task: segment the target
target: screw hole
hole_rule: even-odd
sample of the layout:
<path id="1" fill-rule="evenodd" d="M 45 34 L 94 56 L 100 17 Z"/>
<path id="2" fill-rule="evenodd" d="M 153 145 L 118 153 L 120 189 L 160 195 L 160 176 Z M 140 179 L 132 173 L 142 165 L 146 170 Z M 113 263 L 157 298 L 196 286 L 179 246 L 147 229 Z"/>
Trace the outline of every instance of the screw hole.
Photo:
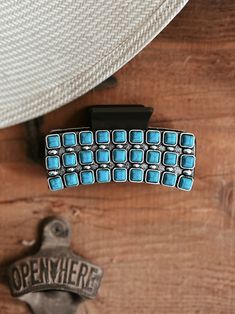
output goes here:
<path id="1" fill-rule="evenodd" d="M 61 223 L 57 222 L 53 224 L 52 227 L 52 233 L 57 237 L 67 237 L 68 233 L 68 229 L 67 231 L 64 226 Z"/>

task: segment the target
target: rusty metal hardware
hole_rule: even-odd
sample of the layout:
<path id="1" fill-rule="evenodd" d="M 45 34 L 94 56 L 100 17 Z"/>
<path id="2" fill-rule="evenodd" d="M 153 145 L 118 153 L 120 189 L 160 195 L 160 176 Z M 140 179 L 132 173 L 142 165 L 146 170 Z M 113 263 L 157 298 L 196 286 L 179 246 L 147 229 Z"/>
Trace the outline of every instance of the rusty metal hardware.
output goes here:
<path id="1" fill-rule="evenodd" d="M 31 309 L 32 313 L 39 314 L 72 314 L 76 312 L 80 303 L 86 299 L 92 299 L 96 297 L 101 281 L 104 272 L 97 266 L 87 261 L 79 255 L 76 255 L 69 249 L 71 232 L 69 223 L 59 218 L 52 218 L 44 226 L 43 230 L 41 247 L 37 254 L 17 261 L 11 265 L 8 270 L 9 284 L 12 295 L 27 303 Z"/>

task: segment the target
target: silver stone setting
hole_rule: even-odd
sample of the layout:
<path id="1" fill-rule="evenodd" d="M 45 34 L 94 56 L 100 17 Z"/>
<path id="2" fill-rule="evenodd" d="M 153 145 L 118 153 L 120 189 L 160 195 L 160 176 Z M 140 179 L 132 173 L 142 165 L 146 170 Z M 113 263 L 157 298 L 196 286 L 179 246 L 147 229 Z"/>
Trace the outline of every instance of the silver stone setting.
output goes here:
<path id="1" fill-rule="evenodd" d="M 139 183 L 137 179 L 143 171 L 144 182 L 151 184 L 162 184 L 166 186 L 171 186 L 172 182 L 174 187 L 184 190 L 190 190 L 193 183 L 195 165 L 190 169 L 181 164 L 181 157 L 191 155 L 195 157 L 196 150 L 195 145 L 192 147 L 187 147 L 188 143 L 195 143 L 195 138 L 193 134 L 180 131 L 152 128 L 145 130 L 134 129 L 129 131 L 121 130 L 103 130 L 93 131 L 86 128 L 80 128 L 72 131 L 76 136 L 77 145 L 70 147 L 63 146 L 63 135 L 70 130 L 63 130 L 52 133 L 46 137 L 46 159 L 45 159 L 48 176 L 48 182 L 51 190 L 58 190 L 67 187 L 64 178 L 67 173 L 76 173 L 79 179 L 79 185 L 84 184 L 91 184 L 98 182 L 97 171 L 100 169 L 110 169 L 111 177 L 111 181 L 118 182 L 122 182 L 129 181 Z M 177 163 L 172 166 L 164 161 L 164 155 L 171 152 L 177 155 Z M 71 167 L 64 167 L 63 154 L 73 154 L 75 161 Z M 104 162 L 99 161 L 96 153 L 98 149 L 110 151 L 110 158 L 105 161 L 105 154 L 103 158 Z M 130 159 L 130 152 L 133 150 L 142 150 L 144 158 L 139 162 L 134 162 L 140 158 L 132 156 L 132 163 Z M 125 177 L 119 180 L 115 179 L 114 174 L 114 169 L 125 169 L 126 173 Z M 91 183 L 85 183 L 81 182 L 81 173 L 85 175 L 89 175 L 89 171 L 95 176 Z M 60 165 L 57 169 L 51 168 L 54 156 L 58 156 Z M 117 149 L 126 151 L 127 159 L 122 157 L 123 152 L 116 152 L 116 156 L 114 160 L 112 152 Z M 125 133 L 115 136 L 118 143 L 113 140 L 115 131 L 125 131 Z M 106 133 L 100 135 L 99 142 L 97 136 L 99 131 L 105 131 Z M 80 159 L 82 155 L 85 158 L 91 158 L 82 163 Z M 158 134 L 158 139 L 154 140 L 153 133 Z M 151 161 L 147 156 L 152 149 Z M 101 180 L 105 180 L 105 172 L 98 172 L 104 176 Z M 132 171 L 135 175 L 134 179 L 129 176 Z M 157 150 L 160 154 L 158 159 L 155 155 Z M 173 134 L 172 138 L 168 137 L 164 137 L 166 133 L 168 136 Z M 109 143 L 98 143 L 103 140 Z M 79 152 L 88 152 L 83 155 Z M 150 142 L 152 143 L 147 143 L 147 137 Z M 74 177 L 71 174 L 70 179 Z M 159 179 L 159 182 L 153 182 Z M 83 145 L 86 143 L 91 145 Z"/>

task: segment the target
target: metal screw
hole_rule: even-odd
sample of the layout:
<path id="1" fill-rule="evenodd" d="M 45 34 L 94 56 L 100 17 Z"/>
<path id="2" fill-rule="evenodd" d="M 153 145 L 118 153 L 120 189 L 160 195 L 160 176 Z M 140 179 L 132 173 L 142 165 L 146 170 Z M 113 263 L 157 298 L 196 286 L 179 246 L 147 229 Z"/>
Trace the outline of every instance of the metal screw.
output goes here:
<path id="1" fill-rule="evenodd" d="M 57 237 L 66 237 L 68 234 L 68 232 L 60 222 L 56 222 L 52 225 L 51 229 L 53 234 Z"/>

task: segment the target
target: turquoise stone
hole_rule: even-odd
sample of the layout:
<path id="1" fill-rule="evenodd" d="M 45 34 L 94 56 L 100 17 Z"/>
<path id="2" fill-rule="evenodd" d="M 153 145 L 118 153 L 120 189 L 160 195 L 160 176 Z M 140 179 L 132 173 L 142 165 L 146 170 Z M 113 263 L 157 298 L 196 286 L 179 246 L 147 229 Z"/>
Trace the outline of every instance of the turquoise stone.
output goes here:
<path id="1" fill-rule="evenodd" d="M 80 151 L 79 154 L 79 159 L 81 164 L 84 165 L 92 164 L 94 159 L 93 158 L 93 152 L 90 150 L 83 150 L 85 151 Z"/>
<path id="2" fill-rule="evenodd" d="M 97 163 L 109 163 L 110 161 L 110 151 L 105 149 L 100 149 L 96 151 L 96 159 Z"/>
<path id="3" fill-rule="evenodd" d="M 63 144 L 65 147 L 69 147 L 77 145 L 77 139 L 76 134 L 72 132 L 67 132 L 69 133 L 64 133 L 62 138 L 63 140 Z"/>
<path id="4" fill-rule="evenodd" d="M 62 157 L 63 163 L 63 165 L 66 167 L 75 167 L 77 164 L 77 157 L 75 153 L 65 153 L 65 155 L 64 153 Z"/>
<path id="5" fill-rule="evenodd" d="M 51 157 L 47 157 L 46 160 L 46 166 L 48 170 L 56 170 L 60 168 L 60 160 L 58 156 L 49 156 Z"/>
<path id="6" fill-rule="evenodd" d="M 97 131 L 96 134 L 96 140 L 97 144 L 108 144 L 110 141 L 110 132 L 106 130 L 100 130 L 102 131 Z"/>
<path id="7" fill-rule="evenodd" d="M 112 137 L 114 144 L 125 144 L 127 141 L 127 132 L 124 130 L 114 130 L 112 134 Z"/>
<path id="8" fill-rule="evenodd" d="M 130 162 L 135 163 L 142 163 L 144 159 L 144 151 L 140 149 L 134 149 L 130 150 Z"/>
<path id="9" fill-rule="evenodd" d="M 123 163 L 127 161 L 127 151 L 124 149 L 114 149 L 112 153 L 113 162 L 118 163 Z"/>
<path id="10" fill-rule="evenodd" d="M 110 169 L 97 169 L 97 182 L 102 183 L 107 183 L 111 181 L 111 178 Z"/>
<path id="11" fill-rule="evenodd" d="M 165 133 L 164 131 L 163 142 L 164 144 L 170 146 L 175 146 L 177 144 L 178 138 L 178 134 L 176 132 L 166 131 Z"/>
<path id="12" fill-rule="evenodd" d="M 94 173 L 92 170 L 84 170 L 86 171 L 81 171 L 80 174 L 80 179 L 82 184 L 85 185 L 93 184 L 95 182 Z"/>
<path id="13" fill-rule="evenodd" d="M 161 135 L 159 131 L 153 130 L 149 130 L 148 132 L 147 130 L 146 136 L 146 140 L 147 144 L 154 145 L 155 145 L 159 144 L 161 139 Z"/>
<path id="14" fill-rule="evenodd" d="M 113 171 L 113 180 L 116 182 L 123 182 L 127 181 L 127 169 L 123 168 L 114 168 Z"/>
<path id="15" fill-rule="evenodd" d="M 129 177 L 131 182 L 143 182 L 144 177 L 144 173 L 143 169 L 137 168 L 134 168 L 130 169 L 130 172 Z"/>
<path id="16" fill-rule="evenodd" d="M 174 187 L 176 185 L 177 175 L 173 173 L 165 172 L 163 175 L 162 179 L 162 183 L 167 186 L 172 187 Z"/>
<path id="17" fill-rule="evenodd" d="M 147 150 L 147 154 L 146 159 L 147 163 L 152 164 L 158 164 L 160 163 L 160 159 L 161 153 L 158 151 L 153 150 L 149 150 L 148 152 Z"/>
<path id="18" fill-rule="evenodd" d="M 92 145 L 94 141 L 93 137 L 93 133 L 90 131 L 81 131 L 79 134 L 79 143 L 82 145 Z"/>
<path id="19" fill-rule="evenodd" d="M 48 149 L 54 149 L 59 148 L 61 147 L 61 143 L 60 136 L 56 134 L 52 135 L 48 135 L 46 138 L 46 144 Z"/>
<path id="20" fill-rule="evenodd" d="M 193 148 L 195 145 L 195 136 L 193 134 L 189 134 L 185 133 L 186 134 L 182 134 L 180 140 L 180 145 L 185 148 Z"/>
<path id="21" fill-rule="evenodd" d="M 66 173 L 64 176 L 65 183 L 67 187 L 71 187 L 78 186 L 79 184 L 78 176 L 77 173 L 73 172 L 71 173 Z"/>
<path id="22" fill-rule="evenodd" d="M 57 176 L 58 177 L 53 177 L 48 179 L 48 183 L 51 190 L 53 191 L 57 191 L 63 189 L 64 187 L 61 177 Z"/>
<path id="23" fill-rule="evenodd" d="M 163 160 L 163 164 L 167 166 L 176 166 L 177 162 L 178 155 L 175 153 L 169 152 L 165 152 L 164 155 Z"/>
<path id="24" fill-rule="evenodd" d="M 190 177 L 181 176 L 179 181 L 178 186 L 179 188 L 186 191 L 190 191 L 192 189 L 193 183 L 193 179 Z"/>
<path id="25" fill-rule="evenodd" d="M 144 134 L 143 130 L 131 130 L 129 134 L 129 140 L 131 144 L 142 144 L 144 140 Z"/>
<path id="26" fill-rule="evenodd" d="M 181 162 L 180 164 L 182 168 L 187 169 L 193 169 L 195 166 L 195 157 L 192 155 L 182 155 L 181 158 Z"/>
<path id="27" fill-rule="evenodd" d="M 127 132 L 124 130 L 114 130 L 112 134 L 113 142 L 116 144 L 123 144 L 127 142 Z"/>
<path id="28" fill-rule="evenodd" d="M 148 170 L 146 174 L 146 182 L 152 184 L 158 184 L 160 181 L 160 171 L 156 170 Z"/>

